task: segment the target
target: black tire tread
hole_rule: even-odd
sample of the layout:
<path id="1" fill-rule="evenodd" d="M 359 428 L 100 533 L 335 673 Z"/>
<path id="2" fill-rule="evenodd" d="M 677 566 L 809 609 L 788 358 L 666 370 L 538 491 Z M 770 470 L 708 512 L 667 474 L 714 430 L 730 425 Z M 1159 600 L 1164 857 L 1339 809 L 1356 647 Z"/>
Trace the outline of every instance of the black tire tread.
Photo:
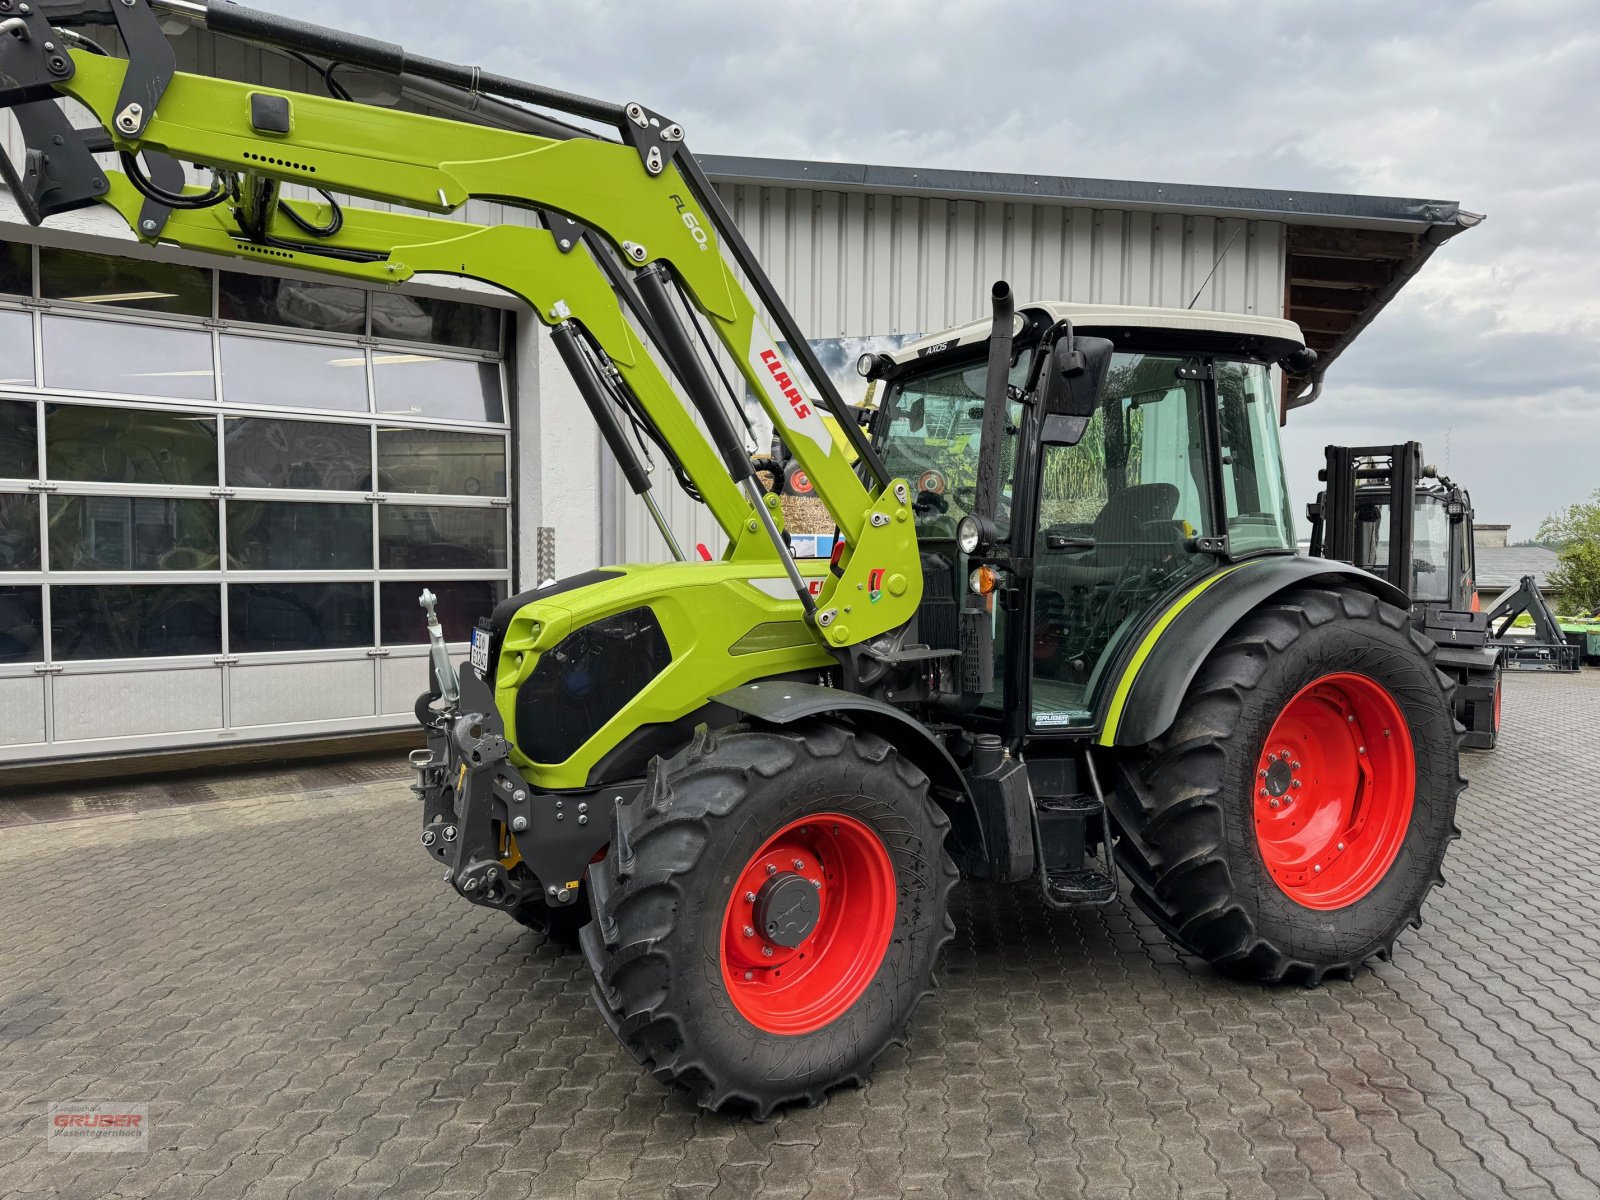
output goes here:
<path id="1" fill-rule="evenodd" d="M 717 732 L 701 727 L 687 747 L 668 760 L 652 760 L 643 792 L 632 804 L 618 806 L 613 819 L 613 840 L 620 835 L 634 869 L 620 878 L 615 854 L 590 870 L 595 919 L 584 929 L 581 942 L 594 976 L 593 996 L 607 1024 L 636 1059 L 658 1080 L 685 1089 L 701 1107 L 714 1110 L 741 1105 L 762 1121 L 778 1106 L 798 1101 L 813 1107 L 834 1087 L 861 1083 L 879 1056 L 893 1045 L 904 1046 L 910 1012 L 901 1028 L 846 1073 L 824 1085 L 757 1095 L 725 1083 L 706 1063 L 694 1057 L 688 1020 L 648 984 L 668 971 L 663 925 L 677 913 L 681 877 L 693 870 L 712 837 L 710 818 L 725 817 L 739 805 L 750 777 L 779 777 L 802 755 L 845 758 L 877 765 L 889 760 L 903 781 L 926 796 L 927 778 L 883 738 L 838 724 L 820 721 L 776 728 L 739 726 Z M 943 914 L 930 957 L 935 966 L 955 930 L 946 904 L 958 872 L 942 846 L 950 818 L 929 801 L 927 809 L 935 828 L 937 911 Z M 937 971 L 931 968 L 910 1008 L 913 1013 L 936 988 Z"/>
<path id="2" fill-rule="evenodd" d="M 1219 744 L 1230 736 L 1244 696 L 1257 686 L 1269 652 L 1285 651 L 1305 630 L 1334 620 L 1377 621 L 1406 634 L 1418 653 L 1432 662 L 1435 644 L 1416 630 L 1404 612 L 1362 591 L 1301 588 L 1282 595 L 1250 614 L 1200 667 L 1173 727 L 1153 744 L 1119 761 L 1119 784 L 1107 798 L 1120 833 L 1117 856 L 1130 881 L 1132 899 L 1177 945 L 1231 974 L 1267 982 L 1315 985 L 1328 978 L 1349 978 L 1368 956 L 1388 960 L 1393 938 L 1359 957 L 1317 964 L 1287 952 L 1258 934 L 1249 912 L 1233 899 L 1233 882 L 1225 851 L 1221 794 L 1215 782 Z M 1404 924 L 1420 926 L 1422 899 L 1444 880 L 1435 873 Z M 1447 705 L 1455 685 L 1450 676 L 1434 668 Z M 1457 773 L 1453 788 L 1452 805 L 1467 783 Z M 1461 835 L 1452 819 L 1448 840 Z"/>

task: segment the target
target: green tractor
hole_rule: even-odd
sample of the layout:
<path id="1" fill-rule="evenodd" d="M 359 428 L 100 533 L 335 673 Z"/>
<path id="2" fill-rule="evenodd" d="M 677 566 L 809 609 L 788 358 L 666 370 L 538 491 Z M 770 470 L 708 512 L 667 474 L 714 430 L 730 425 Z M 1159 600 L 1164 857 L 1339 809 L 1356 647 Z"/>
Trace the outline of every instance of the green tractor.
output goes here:
<path id="1" fill-rule="evenodd" d="M 1461 785 L 1450 685 L 1398 587 L 1352 565 L 1298 556 L 1278 437 L 1281 369 L 1304 377 L 1315 357 L 1283 320 L 1184 311 L 1022 303 L 996 284 L 991 319 L 859 364 L 880 400 L 869 430 L 858 425 L 670 120 L 642 106 L 576 96 L 228 3 L 128 0 L 109 6 L 126 59 L 22 4 L 0 37 L 0 104 L 16 111 L 28 154 L 4 169 L 31 219 L 107 204 L 144 240 L 382 286 L 431 271 L 482 279 L 520 296 L 547 327 L 629 485 L 655 517 L 673 563 L 604 567 L 513 597 L 477 622 L 468 661 L 452 663 L 426 593 L 434 649 L 429 687 L 416 704 L 428 747 L 414 755 L 423 847 L 460 898 L 583 945 L 601 1014 L 639 1063 L 707 1107 L 767 1112 L 864 1076 L 933 989 L 956 879 L 1032 886 L 1052 909 L 1109 903 L 1126 890 L 1181 948 L 1242 979 L 1311 984 L 1387 954 L 1438 882 Z M 840 531 L 833 559 L 797 563 L 734 418 L 740 392 L 706 365 L 733 362 Z M 331 98 L 180 73 L 161 19 L 291 51 L 322 70 Z M 657 504 L 636 444 L 647 444 L 726 535 L 720 560 L 689 561 Z M 384 74 L 402 94 L 475 112 L 482 125 L 358 105 L 338 79 Z M 448 217 L 475 196 L 538 213 L 540 225 L 475 225 Z M 100 125 L 76 130 L 53 100 L 66 94 Z M 384 209 L 342 208 L 345 193 L 383 201 Z M 209 185 L 184 183 L 183 162 L 212 173 Z"/>

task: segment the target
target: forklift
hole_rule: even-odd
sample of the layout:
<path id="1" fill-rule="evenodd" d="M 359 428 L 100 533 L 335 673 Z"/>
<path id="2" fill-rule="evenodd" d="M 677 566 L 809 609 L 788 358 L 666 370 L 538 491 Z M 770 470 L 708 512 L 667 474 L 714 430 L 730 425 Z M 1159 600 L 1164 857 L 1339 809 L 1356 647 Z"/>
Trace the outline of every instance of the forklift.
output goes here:
<path id="1" fill-rule="evenodd" d="M 1424 462 L 1420 442 L 1384 446 L 1327 446 L 1319 480 L 1326 486 L 1306 508 L 1311 527 L 1310 555 L 1352 564 L 1381 576 L 1407 593 L 1412 624 L 1437 645 L 1436 664 L 1454 678 L 1456 715 L 1464 728 L 1463 747 L 1490 750 L 1496 744 L 1502 713 L 1502 674 L 1509 654 L 1499 636 L 1491 633 L 1491 614 L 1482 612 L 1474 578 L 1473 510 L 1468 492 Z"/>
<path id="2" fill-rule="evenodd" d="M 708 1108 L 766 1113 L 863 1079 L 935 987 L 956 879 L 1032 888 L 1052 910 L 1114 902 L 1124 890 L 1184 952 L 1242 980 L 1313 985 L 1389 954 L 1441 878 L 1461 787 L 1452 687 L 1403 587 L 1350 563 L 1298 555 L 1279 439 L 1283 373 L 1308 377 L 1316 360 L 1294 323 L 1260 316 L 1019 301 L 998 281 L 984 319 L 857 365 L 880 399 L 869 430 L 858 424 L 671 119 L 643 105 L 588 98 L 218 0 L 127 0 L 83 6 L 115 22 L 116 44 L 19 0 L 0 0 L 0 104 L 17 114 L 26 152 L 5 174 L 31 221 L 105 204 L 145 243 L 308 271 L 381 290 L 427 271 L 483 280 L 519 296 L 547 330 L 630 488 L 654 519 L 671 562 L 607 565 L 515 595 L 478 619 L 465 661 L 451 659 L 429 594 L 430 679 L 415 708 L 428 745 L 413 756 L 421 849 L 461 901 L 582 946 L 599 1015 L 644 1068 Z M 839 531 L 831 558 L 798 563 L 785 544 L 780 498 L 760 483 L 723 362 L 743 377 Z M 331 95 L 312 95 L 178 71 L 164 20 L 291 53 L 319 69 Z M 720 558 L 690 558 L 653 495 L 659 482 L 702 504 L 724 533 Z M 353 75 L 374 73 L 480 119 L 474 124 L 356 102 Z M 454 219 L 473 197 L 534 212 L 538 225 L 479 225 Z M 87 109 L 94 125 L 75 128 L 58 98 Z"/>

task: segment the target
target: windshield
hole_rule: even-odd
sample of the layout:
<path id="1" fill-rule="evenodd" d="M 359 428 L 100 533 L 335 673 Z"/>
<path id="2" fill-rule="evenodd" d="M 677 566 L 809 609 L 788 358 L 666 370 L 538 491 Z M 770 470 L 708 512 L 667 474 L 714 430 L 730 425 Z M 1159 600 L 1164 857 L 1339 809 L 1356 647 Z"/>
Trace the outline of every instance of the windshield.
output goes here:
<path id="1" fill-rule="evenodd" d="M 987 363 L 982 361 L 939 371 L 906 382 L 888 395 L 877 445 L 891 476 L 909 480 L 915 497 L 913 505 L 918 537 L 923 539 L 954 538 L 957 522 L 970 511 L 974 498 L 979 453 Z M 1001 458 L 1001 493 L 996 520 L 1004 531 L 1009 522 L 1010 487 L 1015 465 L 1015 438 L 1022 405 L 1010 404 L 1007 427 L 1008 445 Z M 1011 373 L 1012 384 L 1024 384 L 1029 355 L 1024 354 Z"/>

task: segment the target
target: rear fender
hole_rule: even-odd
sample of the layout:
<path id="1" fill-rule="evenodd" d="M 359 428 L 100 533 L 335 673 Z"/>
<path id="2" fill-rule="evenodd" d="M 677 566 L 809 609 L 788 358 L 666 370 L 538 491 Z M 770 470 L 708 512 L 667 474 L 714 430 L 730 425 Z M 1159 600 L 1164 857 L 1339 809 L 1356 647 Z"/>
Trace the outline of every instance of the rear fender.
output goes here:
<path id="1" fill-rule="evenodd" d="M 1103 746 L 1141 746 L 1153 740 L 1172 726 L 1192 678 L 1214 647 L 1245 615 L 1287 589 L 1304 585 L 1360 589 L 1404 610 L 1410 609 L 1407 594 L 1381 578 L 1344 563 L 1311 557 L 1279 555 L 1252 559 L 1225 567 L 1185 591 L 1165 612 L 1136 647 L 1119 675 L 1098 741 Z"/>

